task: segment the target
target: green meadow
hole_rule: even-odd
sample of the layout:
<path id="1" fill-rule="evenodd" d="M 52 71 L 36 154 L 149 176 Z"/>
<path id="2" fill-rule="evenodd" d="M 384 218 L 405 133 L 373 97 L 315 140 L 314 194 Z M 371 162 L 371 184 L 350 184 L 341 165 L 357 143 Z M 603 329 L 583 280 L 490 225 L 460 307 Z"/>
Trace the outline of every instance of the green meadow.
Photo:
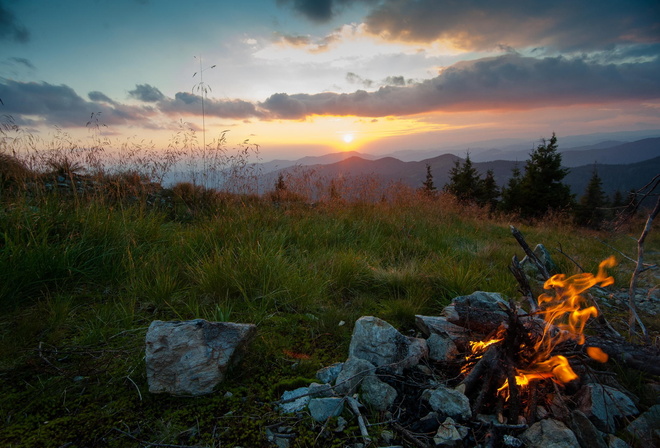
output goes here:
<path id="1" fill-rule="evenodd" d="M 333 196 L 313 203 L 301 195 L 255 195 L 220 193 L 184 184 L 161 192 L 157 204 L 137 188 L 129 193 L 111 194 L 117 177 L 94 177 L 104 186 L 91 193 L 48 191 L 42 176 L 19 180 L 7 156 L 3 170 L 0 212 L 0 445 L 9 447 L 268 446 L 264 430 L 267 425 L 288 425 L 298 434 L 291 446 L 342 446 L 361 441 L 355 417 L 347 411 L 348 428 L 339 433 L 308 418 L 280 415 L 274 404 L 283 391 L 313 382 L 316 370 L 346 358 L 354 321 L 362 315 L 378 315 L 406 334 L 415 334 L 415 314 L 437 315 L 454 297 L 483 289 L 518 299 L 517 284 L 508 269 L 512 256 L 524 257 L 508 226 L 520 228 L 531 246 L 541 243 L 551 250 L 562 273 L 596 272 L 599 262 L 613 254 L 621 261 L 611 272 L 619 288 L 627 288 L 634 264 L 617 253 L 635 258 L 644 216 L 640 216 L 616 231 L 593 231 L 577 228 L 561 214 L 529 222 L 460 203 L 448 193 L 431 197 L 409 189 L 371 201 L 349 201 Z M 243 357 L 213 394 L 196 398 L 179 398 L 148 393 L 144 359 L 144 337 L 151 320 L 186 320 L 195 318 L 256 324 L 257 334 Z M 657 231 L 646 240 L 647 260 L 657 259 L 660 242 Z M 626 316 L 609 316 L 621 330 Z M 647 320 L 650 329 L 657 332 L 657 322 Z"/>

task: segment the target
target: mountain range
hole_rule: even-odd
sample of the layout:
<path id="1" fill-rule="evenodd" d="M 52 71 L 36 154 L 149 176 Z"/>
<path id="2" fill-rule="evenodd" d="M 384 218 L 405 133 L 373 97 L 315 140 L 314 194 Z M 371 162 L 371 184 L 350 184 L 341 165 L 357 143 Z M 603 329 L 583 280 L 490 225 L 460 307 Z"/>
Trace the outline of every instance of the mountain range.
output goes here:
<path id="1" fill-rule="evenodd" d="M 608 140 L 558 151 L 562 154 L 562 165 L 570 170 L 564 181 L 578 197 L 584 192 L 595 169 L 603 183 L 603 189 L 610 196 L 617 190 L 623 193 L 641 188 L 660 172 L 660 138 L 656 137 L 629 142 Z M 449 173 L 458 160 L 462 163 L 465 158 L 452 154 L 443 154 L 417 161 L 405 161 L 389 156 L 381 157 L 353 152 L 344 152 L 315 157 L 307 157 L 293 161 L 278 160 L 262 164 L 263 184 L 267 189 L 274 184 L 279 174 L 291 171 L 293 167 L 303 167 L 314 172 L 314 177 L 321 178 L 353 177 L 360 178 L 371 175 L 384 183 L 400 181 L 412 187 L 420 187 L 426 176 L 426 165 L 430 166 L 436 188 L 441 189 L 449 180 Z M 497 185 L 505 185 L 511 176 L 513 168 L 517 166 L 522 171 L 532 149 L 522 151 L 518 149 L 504 150 L 494 149 L 479 152 L 475 157 L 470 151 L 470 157 L 476 170 L 482 175 L 492 169 Z"/>

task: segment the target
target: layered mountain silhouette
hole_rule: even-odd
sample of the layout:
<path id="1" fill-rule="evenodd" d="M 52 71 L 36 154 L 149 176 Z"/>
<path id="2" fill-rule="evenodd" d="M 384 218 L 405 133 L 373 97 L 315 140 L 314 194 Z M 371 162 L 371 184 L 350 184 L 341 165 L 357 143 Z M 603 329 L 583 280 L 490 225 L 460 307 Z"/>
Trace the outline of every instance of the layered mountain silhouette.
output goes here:
<path id="1" fill-rule="evenodd" d="M 603 182 L 603 189 L 610 196 L 617 190 L 623 193 L 641 188 L 660 172 L 660 138 L 648 138 L 632 142 L 605 141 L 595 144 L 561 151 L 563 165 L 571 170 L 564 181 L 578 197 L 583 194 L 595 169 Z M 362 178 L 369 175 L 384 183 L 401 182 L 415 188 L 421 186 L 426 177 L 426 166 L 430 165 L 435 185 L 439 190 L 450 180 L 449 173 L 457 161 L 462 162 L 465 158 L 450 154 L 444 154 L 418 161 L 403 161 L 393 157 L 383 157 L 379 158 L 358 153 L 338 153 L 317 157 L 308 157 L 295 161 L 277 161 L 282 166 L 269 173 L 264 169 L 263 185 L 268 189 L 273 185 L 279 174 L 298 169 L 310 170 L 315 178 Z M 475 169 L 483 176 L 490 168 L 498 185 L 505 185 L 510 178 L 514 167 L 524 171 L 524 166 L 532 150 L 521 153 L 510 152 L 505 156 L 511 160 L 476 161 L 471 155 Z M 272 162 L 269 168 L 278 166 Z"/>

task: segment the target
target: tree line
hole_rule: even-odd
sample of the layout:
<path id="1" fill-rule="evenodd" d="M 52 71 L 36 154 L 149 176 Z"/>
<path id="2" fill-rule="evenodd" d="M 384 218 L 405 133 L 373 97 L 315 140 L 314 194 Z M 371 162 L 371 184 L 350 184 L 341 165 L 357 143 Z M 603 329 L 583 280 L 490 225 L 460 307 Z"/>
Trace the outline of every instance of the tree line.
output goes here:
<path id="1" fill-rule="evenodd" d="M 627 198 L 619 191 L 610 199 L 603 189 L 601 180 L 595 167 L 585 192 L 578 199 L 572 194 L 568 185 L 562 182 L 570 170 L 561 166 L 562 157 L 558 150 L 557 138 L 554 133 L 549 140 L 544 139 L 531 153 L 522 170 L 516 166 L 506 185 L 498 186 L 492 170 L 488 170 L 483 177 L 474 167 L 468 153 L 464 161 L 457 160 L 449 173 L 449 181 L 442 189 L 464 203 L 474 203 L 493 211 L 497 210 L 517 214 L 523 218 L 540 218 L 552 211 L 571 213 L 578 225 L 599 229 L 605 222 L 615 217 L 616 212 L 633 206 L 634 195 L 630 194 Z M 434 184 L 430 165 L 427 164 L 426 180 L 422 184 L 421 190 L 427 195 L 434 195 L 438 192 Z"/>

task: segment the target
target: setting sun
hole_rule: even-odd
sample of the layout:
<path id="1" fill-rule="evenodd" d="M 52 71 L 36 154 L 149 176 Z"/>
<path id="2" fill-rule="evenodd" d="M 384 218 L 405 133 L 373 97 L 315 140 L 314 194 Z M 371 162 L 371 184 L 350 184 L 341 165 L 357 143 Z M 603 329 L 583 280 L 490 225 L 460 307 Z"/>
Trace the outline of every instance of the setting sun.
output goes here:
<path id="1" fill-rule="evenodd" d="M 350 133 L 346 133 L 348 134 L 344 134 L 342 138 L 345 143 L 351 143 L 354 139 L 354 135 Z"/>

